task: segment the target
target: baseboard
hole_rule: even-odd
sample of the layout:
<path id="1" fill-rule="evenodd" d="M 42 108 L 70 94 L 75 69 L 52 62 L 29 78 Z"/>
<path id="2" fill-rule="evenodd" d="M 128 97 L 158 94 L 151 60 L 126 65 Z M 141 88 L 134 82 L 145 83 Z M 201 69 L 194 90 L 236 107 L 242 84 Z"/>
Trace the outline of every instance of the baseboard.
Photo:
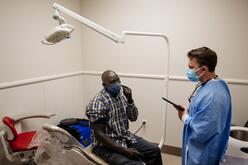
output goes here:
<path id="1" fill-rule="evenodd" d="M 162 153 L 165 153 L 174 155 L 178 156 L 182 156 L 182 148 L 175 147 L 173 146 L 163 145 L 162 149 L 161 150 Z"/>

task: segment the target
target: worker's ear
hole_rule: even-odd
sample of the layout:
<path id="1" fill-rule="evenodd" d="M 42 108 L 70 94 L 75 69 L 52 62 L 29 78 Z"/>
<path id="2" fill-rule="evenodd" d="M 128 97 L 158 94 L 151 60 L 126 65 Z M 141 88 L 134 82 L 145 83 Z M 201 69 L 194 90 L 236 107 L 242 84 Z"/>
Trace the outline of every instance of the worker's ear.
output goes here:
<path id="1" fill-rule="evenodd" d="M 208 71 L 209 70 L 207 66 L 203 66 L 202 70 L 204 71 Z"/>

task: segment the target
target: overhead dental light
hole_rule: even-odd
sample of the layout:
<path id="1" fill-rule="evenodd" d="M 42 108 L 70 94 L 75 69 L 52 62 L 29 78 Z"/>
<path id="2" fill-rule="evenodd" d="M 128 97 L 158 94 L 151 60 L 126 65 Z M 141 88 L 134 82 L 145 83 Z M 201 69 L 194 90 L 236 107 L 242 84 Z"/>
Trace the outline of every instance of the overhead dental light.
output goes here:
<path id="1" fill-rule="evenodd" d="M 65 39 L 70 38 L 70 34 L 74 31 L 74 27 L 71 25 L 66 23 L 65 19 L 61 16 L 58 14 L 58 10 L 55 10 L 55 13 L 53 17 L 54 19 L 59 21 L 59 26 L 57 26 L 55 27 L 45 34 L 44 39 L 43 38 L 42 43 L 48 45 L 52 45 L 57 43 Z"/>
<path id="2" fill-rule="evenodd" d="M 122 31 L 121 35 L 118 35 L 99 25 L 77 14 L 70 10 L 69 10 L 58 4 L 54 3 L 53 7 L 55 10 L 55 14 L 53 18 L 59 21 L 59 26 L 58 26 L 54 28 L 46 34 L 42 42 L 42 43 L 51 45 L 59 42 L 63 40 L 64 39 L 70 38 L 70 34 L 73 32 L 74 28 L 72 25 L 66 24 L 65 19 L 57 13 L 62 12 L 72 17 L 89 28 L 116 42 L 117 43 L 125 43 L 125 39 L 126 35 L 139 36 L 160 37 L 164 39 L 168 50 L 167 61 L 167 68 L 164 77 L 165 82 L 164 97 L 167 98 L 168 94 L 168 90 L 169 70 L 169 66 L 170 46 L 169 41 L 167 37 L 163 34 L 157 33 L 144 32 L 130 31 Z M 167 109 L 167 105 L 166 108 L 163 112 L 162 135 L 159 145 L 161 149 L 163 145 L 165 140 L 166 132 L 166 123 Z"/>
<path id="3" fill-rule="evenodd" d="M 74 18 L 83 24 L 99 33 L 112 40 L 116 42 L 122 42 L 120 41 L 122 37 L 116 34 L 115 34 L 101 26 L 69 10 L 58 4 L 54 3 L 53 6 L 54 10 L 55 8 L 55 13 L 53 17 L 54 19 L 59 21 L 59 26 L 57 26 L 46 33 L 43 40 L 42 41 L 43 44 L 52 45 L 57 43 L 65 39 L 70 38 L 70 34 L 74 31 L 74 27 L 71 25 L 67 24 L 64 18 L 59 15 L 59 12 L 62 12 Z"/>

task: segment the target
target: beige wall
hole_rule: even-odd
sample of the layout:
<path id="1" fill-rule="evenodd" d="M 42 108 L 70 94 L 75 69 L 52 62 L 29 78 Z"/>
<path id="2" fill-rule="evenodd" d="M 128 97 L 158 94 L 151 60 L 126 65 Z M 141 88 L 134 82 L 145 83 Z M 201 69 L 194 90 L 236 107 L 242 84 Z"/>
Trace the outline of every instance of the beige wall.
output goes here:
<path id="1" fill-rule="evenodd" d="M 73 40 L 64 42 L 60 44 L 52 46 L 49 46 L 41 44 L 41 39 L 46 32 L 58 24 L 59 23 L 52 18 L 54 11 L 52 5 L 55 1 L 72 9 L 76 12 L 80 12 L 80 0 L 75 0 L 71 1 L 65 0 L 57 0 L 59 1 L 49 0 L 45 1 L 39 0 L 25 0 L 21 1 L 13 0 L 0 0 L 1 36 L 1 49 L 0 72 L 0 83 L 48 75 L 78 70 L 82 68 L 81 51 L 81 29 L 79 23 L 74 20 L 67 17 L 69 22 L 76 26 L 76 30 L 73 34 Z"/>
<path id="2" fill-rule="evenodd" d="M 248 27 L 248 2 L 244 0 L 233 1 L 229 0 L 214 1 L 214 0 L 203 1 L 193 0 L 188 1 L 170 0 L 129 0 L 123 1 L 103 0 L 99 1 L 95 0 L 83 0 L 81 6 L 81 15 L 118 34 L 123 30 L 138 31 L 144 31 L 162 33 L 168 36 L 171 42 L 171 55 L 169 63 L 170 73 L 171 76 L 184 76 L 187 65 L 186 53 L 191 49 L 203 46 L 207 46 L 215 50 L 218 54 L 219 59 L 217 69 L 217 74 L 222 77 L 228 79 L 239 79 L 247 81 L 248 78 L 247 73 L 246 61 L 248 61 L 247 51 L 248 35 L 247 31 Z M 82 46 L 83 58 L 83 69 L 90 71 L 97 71 L 101 72 L 107 69 L 112 69 L 120 73 L 154 75 L 164 75 L 166 71 L 166 52 L 167 48 L 162 40 L 158 39 L 142 37 L 128 37 L 124 45 L 115 43 L 87 28 L 83 28 L 83 42 Z M 155 142 L 159 142 L 161 134 L 162 121 L 161 116 L 165 106 L 161 99 L 164 94 L 165 86 L 164 80 L 158 80 L 134 78 L 122 78 L 122 82 L 132 87 L 134 92 L 134 97 L 141 113 L 138 122 L 132 125 L 132 130 L 136 130 L 141 123 L 142 119 L 146 119 L 148 123 L 144 131 L 139 134 Z M 243 125 L 247 119 L 248 113 L 245 102 L 248 95 L 248 89 L 247 85 L 230 85 L 233 98 L 233 123 Z M 179 147 L 181 146 L 182 124 L 178 119 L 177 114 L 169 105 L 167 116 L 167 127 L 166 144 Z M 187 97 L 192 91 L 194 87 L 192 83 L 185 81 L 169 80 L 169 98 L 183 105 L 187 105 Z M 84 76 L 85 90 L 85 103 L 101 88 L 101 84 L 99 75 Z"/>

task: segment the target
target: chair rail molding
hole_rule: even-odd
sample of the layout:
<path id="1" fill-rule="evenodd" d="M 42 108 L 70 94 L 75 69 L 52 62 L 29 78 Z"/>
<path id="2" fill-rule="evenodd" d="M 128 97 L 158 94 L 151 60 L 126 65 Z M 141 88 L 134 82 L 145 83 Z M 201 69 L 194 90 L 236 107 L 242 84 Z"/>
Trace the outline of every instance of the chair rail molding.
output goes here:
<path id="1" fill-rule="evenodd" d="M 99 71 L 90 71 L 84 70 L 86 71 L 81 70 L 81 71 L 70 72 L 45 76 L 38 77 L 34 78 L 27 79 L 16 81 L 8 82 L 4 83 L 0 83 L 0 90 L 11 88 L 28 85 L 50 81 L 71 77 L 86 75 L 97 76 L 99 76 L 103 73 Z M 163 74 L 149 74 L 129 73 L 119 73 L 117 74 L 121 77 L 135 78 L 144 79 L 148 79 L 165 80 L 168 75 L 169 79 L 169 80 L 176 81 L 188 81 L 188 79 L 184 76 L 169 75 Z M 248 79 L 240 79 L 224 78 L 229 84 L 242 85 L 248 85 Z"/>

